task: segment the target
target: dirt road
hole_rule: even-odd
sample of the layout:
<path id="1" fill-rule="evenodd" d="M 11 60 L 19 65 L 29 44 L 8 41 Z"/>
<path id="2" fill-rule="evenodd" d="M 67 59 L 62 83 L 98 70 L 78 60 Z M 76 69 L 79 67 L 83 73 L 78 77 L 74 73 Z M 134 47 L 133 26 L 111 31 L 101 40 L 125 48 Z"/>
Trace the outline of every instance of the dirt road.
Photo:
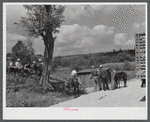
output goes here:
<path id="1" fill-rule="evenodd" d="M 140 87 L 141 83 L 141 81 L 137 79 L 132 79 L 127 82 L 127 86 L 129 87 L 123 87 L 123 83 L 121 83 L 122 88 L 114 90 L 104 91 L 91 92 L 91 93 L 84 95 L 81 96 L 75 99 L 68 101 L 64 102 L 51 106 L 52 107 L 146 107 L 146 102 L 140 102 L 140 101 L 146 94 L 146 88 L 142 88 Z"/>

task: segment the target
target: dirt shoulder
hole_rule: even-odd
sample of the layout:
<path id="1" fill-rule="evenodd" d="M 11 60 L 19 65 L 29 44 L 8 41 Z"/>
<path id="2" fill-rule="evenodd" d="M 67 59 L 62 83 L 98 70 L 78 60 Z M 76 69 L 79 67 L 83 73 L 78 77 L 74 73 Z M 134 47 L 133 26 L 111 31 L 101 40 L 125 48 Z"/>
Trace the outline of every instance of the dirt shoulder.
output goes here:
<path id="1" fill-rule="evenodd" d="M 146 107 L 146 102 L 140 102 L 140 101 L 146 94 L 146 88 L 141 88 L 141 81 L 138 79 L 131 79 L 133 80 L 129 80 L 127 84 L 127 87 L 123 87 L 123 84 L 122 82 L 121 85 L 122 87 L 119 89 L 106 91 L 102 91 L 92 92 L 88 94 L 84 95 L 81 96 L 77 98 L 72 100 L 59 103 L 55 105 L 49 107 Z"/>

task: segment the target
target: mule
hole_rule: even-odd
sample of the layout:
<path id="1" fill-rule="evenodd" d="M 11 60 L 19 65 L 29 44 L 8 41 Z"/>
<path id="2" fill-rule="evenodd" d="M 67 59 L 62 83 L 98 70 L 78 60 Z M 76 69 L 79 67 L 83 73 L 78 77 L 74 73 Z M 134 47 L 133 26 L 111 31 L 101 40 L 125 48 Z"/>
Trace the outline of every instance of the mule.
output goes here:
<path id="1" fill-rule="evenodd" d="M 124 72 L 120 72 L 116 73 L 116 74 L 114 78 L 115 81 L 117 85 L 117 88 L 120 88 L 120 84 L 121 78 L 124 82 L 124 87 L 126 87 L 127 79 L 127 74 Z"/>
<path id="2" fill-rule="evenodd" d="M 72 78 L 69 79 L 71 87 L 73 88 L 73 92 L 75 96 L 75 99 L 77 94 L 79 98 L 79 85 L 80 85 L 78 81 L 78 78 L 76 77 Z"/>

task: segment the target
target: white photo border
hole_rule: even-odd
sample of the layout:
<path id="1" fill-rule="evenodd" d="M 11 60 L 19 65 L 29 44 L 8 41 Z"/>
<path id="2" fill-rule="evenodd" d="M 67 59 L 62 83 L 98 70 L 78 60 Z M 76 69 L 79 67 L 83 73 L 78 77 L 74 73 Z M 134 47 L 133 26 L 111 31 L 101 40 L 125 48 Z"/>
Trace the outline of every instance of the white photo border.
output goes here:
<path id="1" fill-rule="evenodd" d="M 86 120 L 100 120 L 98 119 L 107 120 L 114 119 L 118 120 L 122 119 L 135 120 L 145 120 L 149 117 L 147 117 L 148 97 L 148 87 L 147 89 L 148 83 L 148 79 L 147 74 L 148 76 L 147 70 L 148 62 L 148 44 L 147 40 L 148 36 L 147 25 L 147 3 L 145 2 L 134 3 L 134 2 L 117 2 L 113 3 L 111 2 L 91 3 L 85 2 L 65 3 L 61 2 L 61 3 L 56 2 L 58 3 L 49 2 L 51 3 L 45 2 L 41 3 L 37 2 L 30 3 L 24 2 L 15 2 L 17 3 L 11 2 L 4 2 L 3 5 L 3 119 L 6 120 L 10 120 L 8 119 L 14 120 L 18 120 L 16 119 L 23 120 Z M 102 4 L 109 5 L 135 5 L 146 5 L 146 32 L 146 85 L 146 107 L 92 107 L 84 107 L 76 108 L 74 109 L 79 109 L 79 111 L 64 111 L 63 107 L 55 108 L 50 107 L 44 108 L 35 107 L 31 108 L 10 108 L 6 107 L 6 7 L 8 4 L 11 5 L 34 4 L 54 4 L 73 5 L 79 5 L 84 4 L 95 5 L 93 4 L 100 5 L 104 5 Z M 75 107 L 73 107 L 69 109 L 73 109 Z"/>

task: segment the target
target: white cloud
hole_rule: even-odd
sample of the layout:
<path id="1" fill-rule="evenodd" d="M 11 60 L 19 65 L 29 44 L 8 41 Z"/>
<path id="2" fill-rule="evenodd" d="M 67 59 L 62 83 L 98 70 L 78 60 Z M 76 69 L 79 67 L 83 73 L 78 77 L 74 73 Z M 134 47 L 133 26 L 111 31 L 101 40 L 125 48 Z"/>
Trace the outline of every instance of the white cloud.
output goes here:
<path id="1" fill-rule="evenodd" d="M 121 33 L 117 34 L 119 33 L 115 34 L 114 40 L 113 40 L 115 45 L 119 46 L 124 45 L 124 44 L 126 40 L 126 35 L 123 33 Z"/>
<path id="2" fill-rule="evenodd" d="M 102 25 L 98 25 L 94 27 L 93 28 L 93 29 L 88 28 L 84 26 L 80 26 L 77 24 L 73 24 L 75 25 L 65 25 L 60 28 L 60 32 L 57 36 L 57 38 L 55 42 L 55 52 L 54 50 L 55 55 L 69 55 L 73 53 L 87 53 L 85 52 L 90 51 L 89 53 L 93 52 L 97 50 L 97 51 L 101 51 L 101 50 L 103 46 L 107 46 L 108 49 L 108 43 L 113 44 L 113 41 L 112 41 L 114 34 L 114 29 L 113 27 L 109 27 Z"/>
<path id="3" fill-rule="evenodd" d="M 145 25 L 146 27 L 145 22 L 141 22 L 143 23 L 138 24 L 140 23 L 134 23 L 132 26 L 133 31 L 138 33 L 139 32 L 143 32 L 141 33 L 145 32 Z"/>
<path id="4" fill-rule="evenodd" d="M 119 6 L 115 5 L 66 5 L 66 11 L 65 9 L 64 13 L 66 20 L 79 20 L 82 16 L 86 16 L 89 17 L 98 13 L 101 12 L 106 15 L 110 14 L 112 11 L 113 10 L 117 8 Z"/>
<path id="5" fill-rule="evenodd" d="M 133 44 L 134 46 L 135 42 L 135 38 L 131 38 L 133 39 L 129 39 L 125 44 L 126 45 Z"/>

